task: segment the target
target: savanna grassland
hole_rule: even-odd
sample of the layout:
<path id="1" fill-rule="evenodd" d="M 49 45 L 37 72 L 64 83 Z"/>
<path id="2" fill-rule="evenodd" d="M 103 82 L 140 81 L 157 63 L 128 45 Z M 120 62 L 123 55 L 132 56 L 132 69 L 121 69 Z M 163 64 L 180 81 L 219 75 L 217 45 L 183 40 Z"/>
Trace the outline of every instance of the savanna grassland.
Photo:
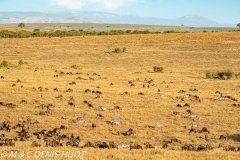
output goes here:
<path id="1" fill-rule="evenodd" d="M 205 75 L 206 71 L 214 72 L 230 70 L 235 73 L 240 72 L 240 34 L 236 32 L 206 33 L 185 33 L 137 35 L 103 36 L 52 38 L 0 39 L 0 61 L 5 60 L 10 63 L 8 67 L 1 67 L 0 76 L 5 77 L 0 79 L 0 102 L 17 104 L 16 108 L 1 105 L 0 125 L 7 120 L 12 125 L 25 123 L 32 136 L 25 141 L 16 141 L 14 147 L 0 146 L 0 151 L 21 150 L 73 151 L 82 150 L 86 151 L 83 159 L 119 159 L 123 160 L 140 159 L 150 159 L 154 160 L 167 159 L 239 159 L 240 152 L 226 151 L 218 147 L 221 142 L 225 146 L 240 147 L 240 119 L 239 115 L 240 107 L 234 107 L 233 104 L 239 104 L 240 92 L 240 80 L 234 77 L 228 80 L 207 79 Z M 44 129 L 49 131 L 62 125 L 66 126 L 67 130 L 61 130 L 61 134 L 80 136 L 81 140 L 79 147 L 66 146 L 66 139 L 62 140 L 64 147 L 45 147 L 44 136 L 41 137 L 42 144 L 40 148 L 30 146 L 38 138 L 33 134 Z M 146 142 L 158 145 L 156 149 L 131 150 L 127 149 L 108 149 L 80 148 L 88 141 L 94 142 L 99 141 L 109 142 L 113 141 L 118 144 L 124 142 L 132 142 L 142 145 Z M 208 151 L 182 151 L 181 147 L 185 144 L 208 144 L 214 148 Z M 0 134 L 4 134 L 10 139 L 18 136 L 17 131 L 21 131 L 21 126 L 8 132 L 4 129 L 0 130 Z M 40 115 L 41 104 L 53 104 L 51 108 L 52 114 Z M 216 91 L 221 92 L 223 96 L 231 96 L 239 101 L 229 99 L 222 101 L 214 100 L 214 96 L 219 96 Z M 181 99 L 185 94 L 197 95 L 201 100 Z M 181 143 L 169 143 L 166 149 L 161 146 L 173 138 L 180 139 Z M 107 124 L 114 118 L 121 118 L 121 125 L 113 125 Z M 189 133 L 189 124 L 197 124 L 197 132 Z M 164 69 L 162 73 L 153 73 L 153 66 L 160 66 Z M 127 137 L 122 133 L 126 132 L 130 127 L 137 133 Z M 126 47 L 126 52 L 120 53 L 113 52 L 116 47 Z M 186 109 L 199 116 L 195 119 L 189 118 Z M 85 117 L 85 123 L 74 123 L 78 117 Z M 198 133 L 203 127 L 209 129 L 211 133 Z M 176 107 L 177 103 L 183 105 L 187 102 L 191 107 Z M 162 128 L 152 128 L 156 122 L 162 124 Z M 91 102 L 93 107 L 88 107 L 83 101 Z M 226 136 L 227 140 L 219 140 L 220 135 Z M 34 122 L 40 122 L 35 124 L 27 123 L 27 118 Z M 103 112 L 99 107 L 104 105 L 107 109 Z M 113 106 L 120 106 L 123 110 L 116 110 Z M 97 114 L 101 114 L 105 117 L 101 119 L 97 118 Z M 68 104 L 70 100 L 74 103 L 75 107 Z M 96 128 L 92 129 L 92 123 L 96 123 Z M 91 93 L 99 90 L 102 94 Z M 19 104 L 24 99 L 27 103 Z M 208 141 L 203 137 L 208 134 Z M 92 92 L 84 92 L 87 88 Z M 20 59 L 23 63 L 18 66 Z M 186 93 L 178 92 L 183 89 Z M 153 83 L 146 83 L 152 79 Z M 122 94 L 126 91 L 130 94 Z M 71 85 L 73 81 L 77 84 Z M 176 116 L 173 112 L 177 112 Z"/>

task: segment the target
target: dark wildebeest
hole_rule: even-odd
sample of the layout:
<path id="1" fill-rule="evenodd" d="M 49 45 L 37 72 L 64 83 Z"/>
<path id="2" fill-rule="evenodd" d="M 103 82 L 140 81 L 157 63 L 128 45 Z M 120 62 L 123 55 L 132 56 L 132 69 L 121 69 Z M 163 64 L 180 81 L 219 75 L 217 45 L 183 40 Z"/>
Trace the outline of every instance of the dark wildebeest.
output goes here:
<path id="1" fill-rule="evenodd" d="M 227 137 L 223 135 L 220 135 L 219 140 L 220 140 L 224 139 L 226 142 Z"/>
<path id="2" fill-rule="evenodd" d="M 92 127 L 93 129 L 96 128 L 96 124 L 92 123 Z"/>
<path id="3" fill-rule="evenodd" d="M 130 143 L 130 150 L 135 149 L 143 149 L 141 145 L 137 144 L 134 144 Z"/>
<path id="4" fill-rule="evenodd" d="M 31 145 L 31 147 L 40 147 L 41 145 L 41 140 L 36 140 L 38 141 L 33 141 Z"/>

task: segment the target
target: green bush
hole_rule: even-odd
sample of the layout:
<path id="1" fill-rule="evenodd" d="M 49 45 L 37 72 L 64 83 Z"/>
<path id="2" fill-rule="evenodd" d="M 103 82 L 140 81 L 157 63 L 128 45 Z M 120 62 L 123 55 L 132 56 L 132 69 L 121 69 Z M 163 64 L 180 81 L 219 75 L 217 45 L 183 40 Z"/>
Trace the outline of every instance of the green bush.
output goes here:
<path id="1" fill-rule="evenodd" d="M 126 52 L 126 47 L 122 48 L 118 48 L 120 47 L 114 49 L 115 54 L 116 53 Z"/>
<path id="2" fill-rule="evenodd" d="M 237 80 L 240 76 L 240 72 L 236 74 L 235 73 L 235 77 Z"/>
<path id="3" fill-rule="evenodd" d="M 124 47 L 122 51 L 125 52 L 126 52 L 126 47 Z"/>
<path id="4" fill-rule="evenodd" d="M 154 66 L 153 69 L 154 72 L 162 72 L 163 71 L 163 67 Z"/>
<path id="5" fill-rule="evenodd" d="M 19 60 L 18 65 L 29 64 L 27 62 L 23 62 L 23 60 Z"/>
<path id="6" fill-rule="evenodd" d="M 19 60 L 18 66 L 19 65 L 20 65 L 24 64 L 22 60 Z"/>
<path id="7" fill-rule="evenodd" d="M 9 63 L 5 60 L 3 60 L 0 65 L 0 67 L 8 67 L 9 65 Z"/>
<path id="8" fill-rule="evenodd" d="M 120 48 L 115 48 L 114 51 L 116 53 L 121 53 L 122 51 L 122 49 Z"/>
<path id="9" fill-rule="evenodd" d="M 69 68 L 75 69 L 79 69 L 79 66 L 77 65 L 73 65 Z"/>
<path id="10" fill-rule="evenodd" d="M 205 73 L 207 79 L 208 78 L 221 79 L 222 80 L 231 79 L 233 77 L 234 73 L 229 70 L 227 71 L 223 71 L 213 72 L 209 72 L 209 71 Z M 235 76 L 237 79 L 236 73 Z"/>
<path id="11" fill-rule="evenodd" d="M 33 33 L 34 32 L 39 32 L 41 30 L 39 29 L 34 29 Z"/>
<path id="12" fill-rule="evenodd" d="M 229 70 L 225 72 L 218 72 L 217 74 L 219 79 L 231 79 L 233 76 L 233 72 L 232 72 Z"/>
<path id="13" fill-rule="evenodd" d="M 172 30 L 167 30 L 162 33 L 178 33 L 176 31 Z"/>
<path id="14" fill-rule="evenodd" d="M 212 78 L 212 76 L 210 72 L 208 70 L 205 74 L 207 79 Z"/>

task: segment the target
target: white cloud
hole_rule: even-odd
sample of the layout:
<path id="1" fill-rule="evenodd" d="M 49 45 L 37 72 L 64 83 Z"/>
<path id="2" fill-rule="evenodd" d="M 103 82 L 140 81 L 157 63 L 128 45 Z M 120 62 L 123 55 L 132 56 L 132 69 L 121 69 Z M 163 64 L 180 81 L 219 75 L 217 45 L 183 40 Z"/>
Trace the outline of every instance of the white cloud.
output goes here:
<path id="1" fill-rule="evenodd" d="M 53 5 L 65 6 L 72 9 L 76 9 L 81 8 L 87 5 L 91 5 L 92 4 L 97 5 L 102 8 L 105 8 L 110 9 L 120 7 L 118 6 L 128 5 L 136 2 L 138 0 L 50 0 Z"/>

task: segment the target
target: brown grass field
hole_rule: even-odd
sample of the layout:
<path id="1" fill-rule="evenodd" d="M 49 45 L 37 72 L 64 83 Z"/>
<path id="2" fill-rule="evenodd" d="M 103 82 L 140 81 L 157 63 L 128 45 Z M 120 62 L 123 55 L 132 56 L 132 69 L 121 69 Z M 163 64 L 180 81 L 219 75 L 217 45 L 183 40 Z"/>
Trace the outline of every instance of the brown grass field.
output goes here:
<path id="1" fill-rule="evenodd" d="M 6 60 L 11 64 L 9 68 L 1 67 L 0 76 L 5 76 L 0 81 L 0 102 L 18 104 L 13 108 L 2 105 L 0 115 L 0 125 L 5 121 L 9 121 L 12 126 L 25 121 L 29 118 L 33 122 L 37 120 L 38 124 L 25 124 L 32 136 L 25 141 L 16 141 L 14 147 L 7 146 L 0 146 L 0 153 L 5 150 L 44 151 L 86 151 L 84 158 L 70 158 L 58 157 L 54 159 L 77 159 L 102 160 L 109 159 L 130 160 L 134 159 L 155 160 L 165 159 L 203 160 L 233 160 L 240 159 L 240 152 L 225 151 L 217 146 L 221 143 L 225 146 L 231 145 L 240 148 L 240 107 L 233 107 L 232 104 L 239 104 L 240 94 L 240 81 L 234 77 L 229 80 L 206 79 L 205 75 L 206 71 L 223 71 L 230 70 L 236 73 L 240 72 L 240 33 L 234 32 L 215 33 L 198 33 L 143 35 L 100 36 L 55 38 L 2 39 L 0 39 L 0 61 Z M 30 144 L 38 138 L 32 133 L 38 132 L 44 129 L 49 131 L 62 125 L 67 126 L 68 130 L 61 130 L 61 134 L 81 136 L 80 147 L 65 146 L 67 140 L 63 140 L 63 147 L 46 147 L 42 137 L 42 146 L 33 148 Z M 107 149 L 81 148 L 88 141 L 103 141 L 108 142 L 113 141 L 118 144 L 122 142 L 131 142 L 143 145 L 146 141 L 159 146 L 155 149 L 132 150 L 126 149 Z M 185 144 L 209 144 L 214 148 L 208 151 L 182 151 L 181 147 Z M 203 137 L 208 133 L 189 133 L 189 124 L 198 124 L 197 130 L 207 127 L 210 131 L 207 142 Z M 52 115 L 38 115 L 42 109 L 36 106 L 52 103 Z M 225 96 L 230 96 L 239 100 L 237 101 L 228 100 L 222 101 L 214 100 L 216 90 L 221 92 Z M 0 134 L 4 134 L 10 139 L 18 136 L 17 131 L 22 131 L 19 127 L 8 132 L 4 129 L 0 130 Z M 187 94 L 196 95 L 200 97 L 201 102 L 187 99 L 176 98 Z M 137 134 L 129 136 L 118 135 L 117 131 L 125 132 L 130 128 L 134 129 Z M 170 143 L 166 149 L 161 148 L 163 144 L 173 138 L 179 139 L 182 143 Z M 183 118 L 190 115 L 185 111 L 189 109 L 202 118 L 200 119 Z M 121 118 L 121 125 L 106 124 L 113 118 Z M 115 47 L 126 47 L 127 51 L 123 53 L 113 53 Z M 160 66 L 164 68 L 163 73 L 153 73 L 153 66 Z M 100 98 L 94 93 L 84 93 L 85 88 L 94 91 L 101 91 Z M 86 123 L 75 123 L 76 117 L 85 117 Z M 157 122 L 161 123 L 163 128 L 150 128 Z M 68 105 L 70 97 L 74 98 L 75 107 Z M 188 103 L 191 107 L 176 107 L 177 103 L 182 104 Z M 92 103 L 93 109 L 83 103 L 84 99 Z M 153 80 L 149 87 L 142 87 L 149 79 Z M 219 140 L 220 135 L 227 135 L 227 140 Z M 19 59 L 28 63 L 18 66 Z M 96 117 L 100 113 L 105 116 L 102 120 Z M 105 106 L 107 111 L 101 111 L 99 106 Z M 114 106 L 120 106 L 123 110 L 114 110 Z M 21 100 L 26 100 L 28 104 L 20 104 Z M 154 96 L 159 90 L 162 96 Z M 96 128 L 92 130 L 92 123 L 96 123 Z M 62 95 L 63 99 L 56 99 L 58 95 Z M 78 65 L 77 69 L 71 68 L 72 65 Z M 129 92 L 131 95 L 123 95 L 123 92 Z M 69 85 L 73 80 L 77 85 Z M 73 92 L 65 92 L 69 87 Z M 177 115 L 171 114 L 175 111 L 180 113 Z M 130 86 L 130 80 L 136 86 Z M 198 91 L 189 91 L 195 87 Z M 179 93 L 179 90 L 185 90 L 185 93 Z M 73 75 L 65 74 L 72 71 Z M 139 91 L 145 95 L 138 95 Z M 59 91 L 53 91 L 56 87 Z M 43 91 L 39 90 L 40 85 Z M 61 75 L 61 71 L 66 73 Z M 22 82 L 17 82 L 18 78 Z M 14 159 L 9 157 L 4 159 Z"/>

